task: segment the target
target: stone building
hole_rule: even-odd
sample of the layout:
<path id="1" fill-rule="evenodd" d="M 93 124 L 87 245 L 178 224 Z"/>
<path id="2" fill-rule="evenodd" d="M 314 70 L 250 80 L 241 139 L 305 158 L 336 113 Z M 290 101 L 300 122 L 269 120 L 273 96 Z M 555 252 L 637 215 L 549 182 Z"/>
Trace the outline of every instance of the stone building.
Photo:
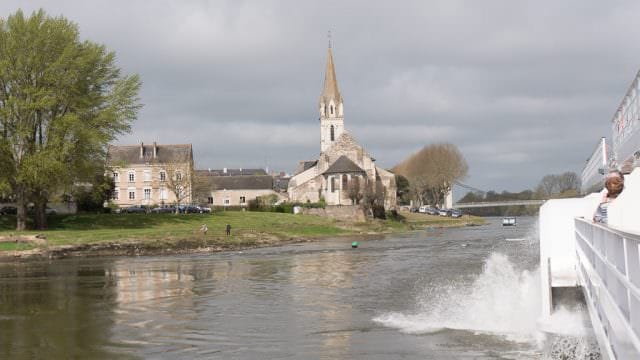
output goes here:
<path id="1" fill-rule="evenodd" d="M 164 145 L 159 145 L 154 142 L 151 146 L 143 143 L 136 145 L 108 145 L 107 164 L 110 169 L 115 185 L 115 190 L 113 198 L 113 202 L 119 206 L 172 204 L 177 202 L 176 193 L 173 189 L 177 188 L 181 189 L 180 196 L 180 203 L 190 203 L 192 199 L 191 193 L 192 185 L 193 159 L 192 144 Z"/>
<path id="2" fill-rule="evenodd" d="M 289 180 L 288 189 L 290 200 L 294 202 L 316 202 L 323 198 L 328 205 L 351 205 L 352 201 L 349 196 L 349 188 L 357 184 L 364 189 L 365 183 L 370 183 L 373 189 L 378 188 L 383 190 L 385 207 L 391 208 L 396 206 L 396 186 L 394 174 L 377 166 L 375 161 L 344 127 L 344 103 L 338 87 L 333 60 L 331 47 L 328 47 L 327 60 L 323 91 L 319 100 L 320 130 L 320 155 L 318 159 L 313 161 L 301 161 L 293 177 Z"/>
<path id="3" fill-rule="evenodd" d="M 285 199 L 282 195 L 274 189 L 274 178 L 261 169 L 229 169 L 225 168 L 221 170 L 196 170 L 196 177 L 198 184 L 198 194 L 199 202 L 205 202 L 209 205 L 214 206 L 248 206 L 249 201 L 262 196 L 274 195 L 280 200 Z"/>

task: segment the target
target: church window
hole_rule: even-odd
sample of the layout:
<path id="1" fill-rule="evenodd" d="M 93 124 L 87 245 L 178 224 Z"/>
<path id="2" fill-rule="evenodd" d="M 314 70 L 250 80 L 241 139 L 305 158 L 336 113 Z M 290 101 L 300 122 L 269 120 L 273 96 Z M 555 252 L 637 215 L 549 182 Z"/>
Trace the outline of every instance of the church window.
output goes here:
<path id="1" fill-rule="evenodd" d="M 343 174 L 342 177 L 342 190 L 346 190 L 348 185 L 348 178 L 346 174 Z"/>
<path id="2" fill-rule="evenodd" d="M 334 108 L 332 104 L 330 107 L 330 112 L 332 116 L 334 113 Z"/>
<path id="3" fill-rule="evenodd" d="M 335 192 L 336 185 L 335 180 L 335 178 L 333 177 L 331 177 L 331 183 L 330 190 L 332 193 Z"/>
<path id="4" fill-rule="evenodd" d="M 330 140 L 333 141 L 335 140 L 335 130 L 333 125 L 331 125 L 330 130 Z"/>

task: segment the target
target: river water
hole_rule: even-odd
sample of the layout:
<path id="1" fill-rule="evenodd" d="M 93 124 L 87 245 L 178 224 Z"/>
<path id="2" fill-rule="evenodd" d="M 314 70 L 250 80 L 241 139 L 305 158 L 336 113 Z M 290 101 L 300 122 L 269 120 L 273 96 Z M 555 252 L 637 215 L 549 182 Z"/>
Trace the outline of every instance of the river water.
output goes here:
<path id="1" fill-rule="evenodd" d="M 0 359 L 39 358 L 57 358 L 278 359 L 540 359 L 545 353 L 536 325 L 540 310 L 537 226 L 536 218 L 519 218 L 518 226 L 503 228 L 496 218 L 484 226 L 453 229 L 427 229 L 415 233 L 362 240 L 358 249 L 350 248 L 352 239 L 339 239 L 237 252 L 183 256 L 69 259 L 46 262 L 21 262 L 0 264 Z M 567 312 L 560 321 L 568 330 L 582 336 L 582 313 Z"/>

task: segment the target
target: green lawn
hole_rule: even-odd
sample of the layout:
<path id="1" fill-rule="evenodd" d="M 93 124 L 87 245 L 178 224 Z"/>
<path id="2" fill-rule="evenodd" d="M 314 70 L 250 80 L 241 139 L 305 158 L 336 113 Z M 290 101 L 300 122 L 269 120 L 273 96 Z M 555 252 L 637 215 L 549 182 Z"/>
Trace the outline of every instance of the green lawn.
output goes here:
<path id="1" fill-rule="evenodd" d="M 163 248 L 181 244 L 187 247 L 206 245 L 226 246 L 231 245 L 253 245 L 263 243 L 276 243 L 283 240 L 305 238 L 315 238 L 367 233 L 398 232 L 426 226 L 447 226 L 460 225 L 469 222 L 469 218 L 458 219 L 431 217 L 421 214 L 412 214 L 403 222 L 389 220 L 352 224 L 346 224 L 331 219 L 315 216 L 262 212 L 221 211 L 214 214 L 90 214 L 49 216 L 48 229 L 44 231 L 25 231 L 23 235 L 43 234 L 47 238 L 47 246 L 134 242 L 143 244 L 146 248 Z M 14 235 L 15 216 L 0 216 L 0 237 Z M 0 243 L 0 251 L 15 250 L 26 250 L 36 246 L 23 243 Z M 232 236 L 226 237 L 225 232 L 226 223 L 232 226 Z M 206 236 L 199 231 L 203 223 L 209 228 Z"/>
<path id="2" fill-rule="evenodd" d="M 440 227 L 457 226 L 471 224 L 481 225 L 485 223 L 484 219 L 476 216 L 464 215 L 460 218 L 456 218 L 433 215 L 429 215 L 421 213 L 413 213 L 403 212 L 401 213 L 405 218 L 405 223 L 415 227 L 426 226 Z"/>
<path id="3" fill-rule="evenodd" d="M 263 239 L 286 239 L 294 237 L 314 237 L 349 234 L 357 231 L 343 228 L 335 221 L 320 217 L 278 213 L 240 212 L 230 211 L 213 214 L 188 214 L 184 215 L 166 214 L 85 214 L 49 217 L 48 229 L 44 231 L 25 231 L 24 235 L 44 234 L 50 245 L 70 245 L 87 243 L 141 241 L 172 241 L 200 239 L 236 242 L 242 240 L 253 242 Z M 0 236 L 14 235 L 15 216 L 1 216 L 0 221 Z M 232 226 L 232 235 L 229 239 L 225 235 L 226 223 Z M 199 230 L 204 223 L 209 229 L 206 238 Z M 8 244 L 4 244 L 0 249 L 11 248 Z"/>

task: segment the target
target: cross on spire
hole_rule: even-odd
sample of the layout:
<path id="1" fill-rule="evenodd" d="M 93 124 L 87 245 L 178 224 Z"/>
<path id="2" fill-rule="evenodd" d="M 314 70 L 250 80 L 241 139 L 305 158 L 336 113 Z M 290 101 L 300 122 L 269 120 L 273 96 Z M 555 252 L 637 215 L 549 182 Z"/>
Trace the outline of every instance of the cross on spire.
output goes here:
<path id="1" fill-rule="evenodd" d="M 330 48 L 332 47 L 331 40 L 331 30 L 328 30 L 328 47 Z"/>

